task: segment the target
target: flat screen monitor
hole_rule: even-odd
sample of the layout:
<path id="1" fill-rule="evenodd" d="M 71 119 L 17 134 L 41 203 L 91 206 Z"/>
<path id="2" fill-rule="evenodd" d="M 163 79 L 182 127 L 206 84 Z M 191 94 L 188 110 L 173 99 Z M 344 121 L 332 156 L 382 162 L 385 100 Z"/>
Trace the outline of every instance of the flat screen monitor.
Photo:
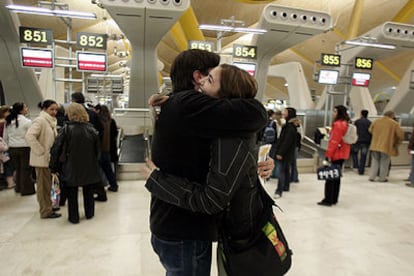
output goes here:
<path id="1" fill-rule="evenodd" d="M 21 58 L 21 63 L 23 67 L 46 68 L 53 68 L 54 65 L 53 50 L 48 48 L 34 48 L 22 47 L 20 48 Z"/>
<path id="2" fill-rule="evenodd" d="M 77 71 L 98 72 L 106 72 L 107 70 L 107 57 L 106 53 L 102 53 L 88 52 L 77 51 L 76 53 L 77 59 Z"/>
<path id="3" fill-rule="evenodd" d="M 255 63 L 251 63 L 237 62 L 233 62 L 233 65 L 239 67 L 239 68 L 244 70 L 248 72 L 249 74 L 253 76 L 255 75 L 256 65 Z"/>
<path id="4" fill-rule="evenodd" d="M 318 81 L 319 83 L 324 84 L 333 85 L 337 84 L 338 79 L 339 75 L 339 71 L 335 70 L 331 70 L 321 69 L 319 72 Z"/>
<path id="5" fill-rule="evenodd" d="M 365 73 L 355 72 L 352 75 L 352 83 L 350 83 L 354 86 L 368 87 L 371 76 L 369 73 Z"/>

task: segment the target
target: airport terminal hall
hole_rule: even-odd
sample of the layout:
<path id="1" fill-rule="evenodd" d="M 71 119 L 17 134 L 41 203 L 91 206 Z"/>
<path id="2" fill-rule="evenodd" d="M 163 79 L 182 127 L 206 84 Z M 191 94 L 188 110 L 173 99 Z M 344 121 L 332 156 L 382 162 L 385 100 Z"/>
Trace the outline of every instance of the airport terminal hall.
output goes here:
<path id="1" fill-rule="evenodd" d="M 0 276 L 29 275 L 216 276 L 412 276 L 414 270 L 414 0 L 27 0 L 0 0 Z"/>

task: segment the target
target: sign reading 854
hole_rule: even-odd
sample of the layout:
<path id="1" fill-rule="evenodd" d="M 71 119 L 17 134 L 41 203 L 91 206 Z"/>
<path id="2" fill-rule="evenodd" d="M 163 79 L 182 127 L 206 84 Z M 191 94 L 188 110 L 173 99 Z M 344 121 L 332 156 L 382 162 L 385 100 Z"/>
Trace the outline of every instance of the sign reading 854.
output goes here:
<path id="1" fill-rule="evenodd" d="M 239 58 L 250 59 L 257 59 L 257 48 L 256 46 L 242 45 L 238 44 L 234 44 L 233 47 L 233 57 Z"/>

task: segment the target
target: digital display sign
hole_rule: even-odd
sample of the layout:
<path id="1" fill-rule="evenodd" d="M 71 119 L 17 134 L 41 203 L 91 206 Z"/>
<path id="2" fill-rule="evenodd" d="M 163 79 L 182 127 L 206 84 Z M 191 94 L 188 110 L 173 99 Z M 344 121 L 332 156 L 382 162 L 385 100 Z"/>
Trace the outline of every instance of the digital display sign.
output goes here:
<path id="1" fill-rule="evenodd" d="M 321 56 L 321 63 L 322 65 L 331 66 L 337 66 L 339 67 L 341 63 L 341 56 L 339 55 L 334 54 L 330 54 L 322 53 Z"/>
<path id="2" fill-rule="evenodd" d="M 369 73 L 365 73 L 355 72 L 352 75 L 352 83 L 350 83 L 354 86 L 368 87 L 371 76 Z"/>
<path id="3" fill-rule="evenodd" d="M 48 48 L 32 48 L 22 47 L 20 48 L 21 58 L 21 63 L 23 67 L 46 68 L 53 68 L 54 65 L 53 50 Z"/>
<path id="4" fill-rule="evenodd" d="M 77 32 L 76 44 L 78 48 L 92 48 L 106 50 L 107 46 L 107 35 L 105 34 L 87 33 L 83 32 L 79 32 L 78 34 Z"/>
<path id="5" fill-rule="evenodd" d="M 233 57 L 237 58 L 250 59 L 257 59 L 257 46 L 242 45 L 238 44 L 234 44 L 233 47 Z"/>
<path id="6" fill-rule="evenodd" d="M 337 84 L 338 79 L 339 75 L 339 71 L 335 70 L 331 70 L 321 69 L 319 72 L 318 81 L 319 83 L 324 84 L 333 85 Z"/>
<path id="7" fill-rule="evenodd" d="M 373 62 L 374 62 L 372 58 L 358 57 L 356 57 L 355 60 L 354 67 L 357 69 L 363 69 L 372 70 L 373 66 Z"/>
<path id="8" fill-rule="evenodd" d="M 196 49 L 205 50 L 211 52 L 215 51 L 214 50 L 214 42 L 208 41 L 201 41 L 195 40 L 191 40 L 187 43 L 189 43 L 188 47 L 190 48 L 188 49 Z"/>
<path id="9" fill-rule="evenodd" d="M 51 45 L 53 42 L 53 34 L 52 30 L 47 29 L 35 28 L 20 26 L 19 28 L 20 42 L 23 43 L 36 43 L 47 44 Z"/>
<path id="10" fill-rule="evenodd" d="M 76 54 L 77 60 L 77 70 L 80 71 L 89 71 L 106 72 L 107 70 L 107 57 L 106 53 L 101 53 L 87 52 L 77 51 Z"/>
<path id="11" fill-rule="evenodd" d="M 254 63 L 249 63 L 237 62 L 233 62 L 233 65 L 239 67 L 239 68 L 244 70 L 248 72 L 250 75 L 254 76 L 255 74 L 256 68 L 256 64 Z"/>

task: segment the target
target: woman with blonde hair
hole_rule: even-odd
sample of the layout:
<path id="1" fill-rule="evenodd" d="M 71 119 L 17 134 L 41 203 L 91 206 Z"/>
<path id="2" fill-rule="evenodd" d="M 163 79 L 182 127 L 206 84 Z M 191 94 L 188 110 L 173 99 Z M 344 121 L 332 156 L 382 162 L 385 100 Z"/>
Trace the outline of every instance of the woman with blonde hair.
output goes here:
<path id="1" fill-rule="evenodd" d="M 82 185 L 84 208 L 86 219 L 91 219 L 94 215 L 94 207 L 93 188 L 95 184 L 101 181 L 101 177 L 99 165 L 99 139 L 98 134 L 92 125 L 88 123 L 89 116 L 84 107 L 77 103 L 71 103 L 67 109 L 69 121 L 59 132 L 51 151 L 51 161 L 49 166 L 53 174 L 62 173 L 61 177 L 62 185 L 66 188 L 68 203 L 68 220 L 73 224 L 79 223 L 78 198 L 78 187 Z"/>
<path id="2" fill-rule="evenodd" d="M 56 117 L 58 106 L 54 100 L 46 100 L 38 104 L 42 111 L 33 122 L 26 134 L 25 138 L 30 147 L 30 165 L 35 168 L 37 183 L 37 198 L 39 205 L 40 218 L 57 218 L 62 215 L 54 212 L 58 209 L 53 209 L 53 205 L 51 199 L 51 181 L 52 177 L 49 168 L 48 169 L 50 158 L 50 150 L 54 142 L 57 133 L 56 129 L 57 123 Z"/>

